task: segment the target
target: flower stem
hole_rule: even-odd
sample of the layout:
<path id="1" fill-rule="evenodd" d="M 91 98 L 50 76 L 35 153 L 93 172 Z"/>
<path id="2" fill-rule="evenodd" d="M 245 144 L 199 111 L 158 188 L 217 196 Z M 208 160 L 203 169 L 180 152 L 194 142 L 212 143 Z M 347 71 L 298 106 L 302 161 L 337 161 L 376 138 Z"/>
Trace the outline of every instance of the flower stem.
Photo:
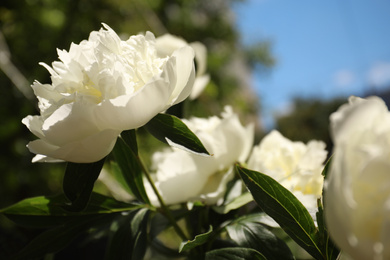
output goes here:
<path id="1" fill-rule="evenodd" d="M 153 190 L 157 197 L 164 215 L 165 215 L 172 225 L 178 235 L 184 240 L 188 240 L 188 239 L 184 233 L 178 225 L 171 212 L 167 206 L 166 205 L 164 201 L 156 187 L 153 180 L 152 179 L 149 172 L 145 166 L 144 165 L 140 157 L 136 156 L 138 163 L 140 166 L 145 175 L 149 182 Z"/>

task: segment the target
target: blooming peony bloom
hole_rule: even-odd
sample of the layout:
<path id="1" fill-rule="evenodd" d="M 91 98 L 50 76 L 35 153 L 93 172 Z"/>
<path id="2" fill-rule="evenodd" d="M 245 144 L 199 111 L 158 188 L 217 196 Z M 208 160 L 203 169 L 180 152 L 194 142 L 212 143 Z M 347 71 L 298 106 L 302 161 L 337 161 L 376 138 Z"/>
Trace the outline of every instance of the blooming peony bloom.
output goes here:
<path id="1" fill-rule="evenodd" d="M 351 97 L 348 104 L 342 105 L 330 118 L 332 136 L 334 144 L 334 153 L 329 174 L 329 178 L 325 187 L 325 217 L 331 237 L 340 248 L 344 252 L 356 260 L 362 259 L 369 260 L 390 259 L 390 135 L 390 114 L 383 100 L 377 97 L 370 97 L 366 99 Z"/>
<path id="2" fill-rule="evenodd" d="M 97 161 L 109 154 L 115 143 L 117 136 L 124 130 L 134 129 L 142 126 L 157 114 L 187 98 L 191 92 L 195 76 L 194 65 L 194 52 L 191 47 L 185 46 L 176 49 L 168 56 L 162 58 L 157 55 L 154 35 L 148 31 L 145 35 L 132 36 L 126 41 L 122 41 L 111 28 L 104 24 L 104 29 L 91 32 L 88 40 L 84 40 L 78 45 L 72 43 L 69 52 L 58 50 L 59 60 L 52 63 L 52 67 L 41 63 L 51 74 L 52 84 L 45 84 L 35 81 L 32 87 L 39 101 L 40 116 L 28 116 L 21 121 L 40 139 L 28 143 L 29 150 L 38 155 L 34 157 L 33 162 L 45 162 L 59 160 L 83 163 Z"/>
<path id="3" fill-rule="evenodd" d="M 245 127 L 241 125 L 237 115 L 233 113 L 231 107 L 225 107 L 225 111 L 222 114 L 222 119 L 215 116 L 207 119 L 199 118 L 193 118 L 189 120 L 183 120 L 190 129 L 195 133 L 212 156 L 204 156 L 197 154 L 188 152 L 184 150 L 170 147 L 164 151 L 155 153 L 153 159 L 155 183 L 166 204 L 172 204 L 190 201 L 200 200 L 207 204 L 216 204 L 223 196 L 226 190 L 226 183 L 234 177 L 233 166 L 235 162 L 244 162 L 247 158 L 253 143 L 254 135 L 254 128 L 252 124 Z M 146 186 L 147 193 L 153 205 L 159 205 L 156 197 L 154 193 L 148 185 Z"/>
<path id="4" fill-rule="evenodd" d="M 161 36 L 156 39 L 156 44 L 157 52 L 160 57 L 164 57 L 173 53 L 177 49 L 183 47 L 187 45 L 191 46 L 195 52 L 196 70 L 196 76 L 193 89 L 189 97 L 191 99 L 196 99 L 201 93 L 209 82 L 210 78 L 209 74 L 205 74 L 207 65 L 207 49 L 202 43 L 198 42 L 193 42 L 189 44 L 182 39 L 176 36 L 170 34 L 166 34 Z"/>
<path id="5" fill-rule="evenodd" d="M 254 147 L 251 155 L 248 161 L 248 168 L 268 175 L 278 182 L 295 195 L 314 217 L 317 210 L 317 199 L 321 197 L 322 193 L 323 180 L 322 171 L 324 166 L 323 164 L 326 159 L 327 153 L 324 142 L 312 140 L 306 145 L 301 142 L 294 142 L 284 137 L 278 131 L 274 130 L 264 137 L 260 144 Z"/>

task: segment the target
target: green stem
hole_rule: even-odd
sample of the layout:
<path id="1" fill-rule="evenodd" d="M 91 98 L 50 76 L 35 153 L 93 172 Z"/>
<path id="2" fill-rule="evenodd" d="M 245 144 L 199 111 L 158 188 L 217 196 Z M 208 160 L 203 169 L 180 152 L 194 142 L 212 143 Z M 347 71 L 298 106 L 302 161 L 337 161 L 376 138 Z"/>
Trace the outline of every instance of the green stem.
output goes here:
<path id="1" fill-rule="evenodd" d="M 160 206 L 165 216 L 170 222 L 178 235 L 184 240 L 188 240 L 188 239 L 184 233 L 178 225 L 171 212 L 167 206 L 166 205 L 164 201 L 156 187 L 153 181 L 149 172 L 144 165 L 140 157 L 137 155 L 136 157 L 139 165 L 144 173 L 157 197 L 160 204 Z"/>

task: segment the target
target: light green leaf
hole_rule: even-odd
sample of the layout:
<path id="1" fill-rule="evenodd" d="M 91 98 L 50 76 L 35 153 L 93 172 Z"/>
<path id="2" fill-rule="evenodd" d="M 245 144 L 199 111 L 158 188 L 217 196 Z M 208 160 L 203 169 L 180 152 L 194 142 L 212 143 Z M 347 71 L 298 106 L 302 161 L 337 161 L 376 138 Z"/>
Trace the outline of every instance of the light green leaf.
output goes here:
<path id="1" fill-rule="evenodd" d="M 294 258 L 289 248 L 284 241 L 280 239 L 274 234 L 264 225 L 260 222 L 262 218 L 260 217 L 264 214 L 258 213 L 254 213 L 256 214 L 246 215 L 235 220 L 226 227 L 226 229 L 231 239 L 236 242 L 239 246 L 244 247 L 255 249 L 263 255 L 269 260 L 290 259 L 294 259 Z"/>
<path id="2" fill-rule="evenodd" d="M 237 247 L 233 247 L 231 248 L 225 248 L 213 250 L 206 253 L 206 257 L 205 260 L 267 260 L 267 258 L 262 255 L 262 254 L 255 250 L 250 248 Z"/>
<path id="3" fill-rule="evenodd" d="M 145 203 L 150 203 L 145 190 L 143 182 L 143 177 L 142 170 L 139 164 L 138 155 L 137 153 L 138 149 L 136 146 L 136 142 L 134 130 L 130 130 L 122 132 L 121 137 L 119 137 L 113 150 L 113 153 L 121 171 L 122 176 L 126 183 L 128 188 L 137 199 Z"/>
<path id="4" fill-rule="evenodd" d="M 112 173 L 113 178 L 118 182 L 125 191 L 132 195 L 133 195 L 133 193 L 129 187 L 125 178 L 117 162 L 113 160 L 111 160 L 109 164 L 109 171 L 111 175 Z"/>
<path id="5" fill-rule="evenodd" d="M 159 140 L 165 143 L 168 143 L 175 146 L 182 147 L 196 153 L 200 154 L 209 155 L 208 151 L 206 149 L 198 138 L 180 119 L 174 116 L 160 113 L 147 123 L 145 127 L 149 133 L 150 133 Z"/>
<path id="6" fill-rule="evenodd" d="M 243 206 L 252 201 L 253 201 L 253 197 L 252 197 L 251 193 L 247 192 L 243 194 L 232 200 L 232 201 L 225 205 L 217 206 L 213 206 L 212 209 L 218 213 L 221 214 L 226 214 L 232 210 L 238 209 L 239 208 Z"/>
<path id="7" fill-rule="evenodd" d="M 237 169 L 241 177 L 252 194 L 253 198 L 263 211 L 274 219 L 280 226 L 290 237 L 310 254 L 317 259 L 325 259 L 325 254 L 321 249 L 321 245 L 318 231 L 311 216 L 307 210 L 297 198 L 289 191 L 269 176 L 255 171 L 253 171 L 237 166 Z"/>
<path id="8" fill-rule="evenodd" d="M 194 239 L 190 241 L 184 242 L 182 242 L 179 248 L 179 252 L 191 250 L 192 249 L 207 242 L 209 238 L 212 234 L 213 229 L 211 225 L 210 226 L 209 231 L 206 231 L 208 232 L 202 234 L 196 235 Z"/>
<path id="9" fill-rule="evenodd" d="M 80 211 L 84 209 L 87 205 L 91 195 L 93 188 L 95 182 L 99 175 L 104 163 L 105 159 L 104 157 L 102 160 L 92 163 L 76 163 L 68 162 L 67 165 L 63 181 L 63 190 L 66 197 L 70 200 L 70 204 L 67 206 L 68 210 L 75 211 Z"/>

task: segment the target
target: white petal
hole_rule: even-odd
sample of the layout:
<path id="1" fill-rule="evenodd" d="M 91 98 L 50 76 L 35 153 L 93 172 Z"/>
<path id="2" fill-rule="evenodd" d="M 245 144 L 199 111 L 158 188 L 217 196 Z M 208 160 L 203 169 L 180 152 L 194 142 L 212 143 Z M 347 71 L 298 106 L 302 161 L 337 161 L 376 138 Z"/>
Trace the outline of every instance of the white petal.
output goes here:
<path id="1" fill-rule="evenodd" d="M 204 188 L 200 193 L 201 194 L 199 197 L 205 204 L 209 205 L 216 204 L 218 203 L 220 199 L 222 199 L 226 191 L 227 187 L 227 183 L 234 178 L 234 168 L 232 167 L 225 172 L 219 172 L 209 177 L 208 181 Z"/>
<path id="2" fill-rule="evenodd" d="M 100 129 L 96 126 L 92 111 L 94 106 L 92 105 L 77 103 L 63 105 L 59 108 L 48 118 L 47 118 L 43 124 L 42 129 L 46 139 L 51 143 L 58 146 L 62 146 L 67 143 L 74 142 L 83 139 L 100 131 L 104 129 Z"/>
<path id="3" fill-rule="evenodd" d="M 174 36 L 170 34 L 163 34 L 165 35 L 156 38 L 156 43 L 157 55 L 162 58 L 166 57 L 167 56 L 171 56 L 174 51 L 187 45 L 187 42 L 180 38 L 176 36 Z"/>
<path id="4" fill-rule="evenodd" d="M 170 99 L 172 104 L 176 104 L 181 102 L 189 96 L 192 91 L 193 86 L 195 78 L 195 71 L 193 59 L 194 57 L 194 52 L 192 48 L 188 46 L 182 48 L 175 51 L 171 56 L 175 58 L 176 72 L 177 81 L 176 79 L 176 85 Z"/>
<path id="5" fill-rule="evenodd" d="M 203 91 L 209 82 L 210 80 L 210 76 L 207 74 L 195 78 L 194 86 L 190 95 L 190 99 L 196 99 Z"/>
<path id="6" fill-rule="evenodd" d="M 207 49 L 202 43 L 198 42 L 193 42 L 189 44 L 194 49 L 195 53 L 196 69 L 196 74 L 197 76 L 201 76 L 205 73 L 207 64 Z"/>
<path id="7" fill-rule="evenodd" d="M 39 154 L 35 156 L 34 157 L 32 160 L 33 163 L 38 162 L 42 162 L 55 163 L 64 162 L 64 160 L 61 160 L 49 157 L 44 155 Z"/>
<path id="8" fill-rule="evenodd" d="M 117 137 L 120 132 L 115 130 L 106 130 L 87 137 L 85 139 L 69 143 L 68 143 L 61 147 L 49 144 L 41 139 L 30 142 L 28 146 L 31 152 L 49 157 L 72 162 L 81 163 L 88 163 L 97 161 L 103 158 L 109 154 L 113 148 L 115 144 Z"/>
<path id="9" fill-rule="evenodd" d="M 43 122 L 40 116 L 32 116 L 30 115 L 22 119 L 22 123 L 36 136 L 43 139 L 44 135 L 42 131 L 42 126 Z"/>
<path id="10" fill-rule="evenodd" d="M 377 118 L 388 113 L 388 110 L 384 102 L 380 98 L 376 97 L 372 97 L 365 99 L 354 97 L 350 97 L 349 104 L 345 104 L 340 107 L 337 111 L 330 116 L 331 126 L 331 133 L 334 141 L 338 142 L 338 140 L 346 140 L 350 137 L 350 132 L 355 130 L 357 128 L 361 129 L 364 128 L 368 128 L 372 126 L 372 122 Z"/>
<path id="11" fill-rule="evenodd" d="M 158 79 L 147 84 L 141 89 L 133 95 L 121 96 L 120 97 L 102 102 L 99 106 L 95 108 L 94 114 L 97 119 L 97 123 L 100 128 L 109 128 L 121 130 L 135 129 L 141 127 L 156 115 L 166 109 L 166 105 L 173 87 L 163 79 Z"/>

